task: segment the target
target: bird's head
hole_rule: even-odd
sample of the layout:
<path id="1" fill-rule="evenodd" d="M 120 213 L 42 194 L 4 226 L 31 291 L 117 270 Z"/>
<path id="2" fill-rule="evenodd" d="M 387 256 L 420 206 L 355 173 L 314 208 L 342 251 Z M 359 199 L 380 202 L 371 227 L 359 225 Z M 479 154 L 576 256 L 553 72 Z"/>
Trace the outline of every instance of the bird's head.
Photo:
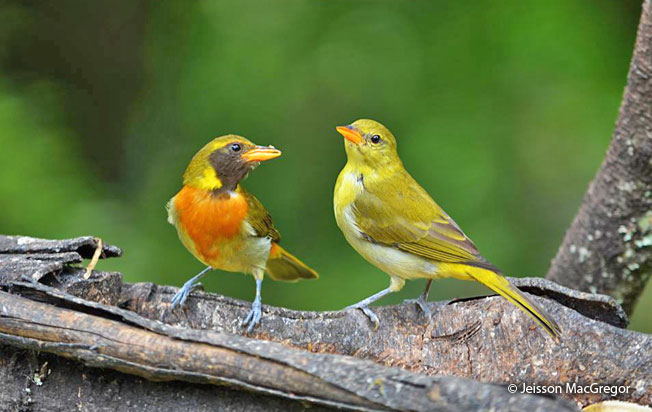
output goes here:
<path id="1" fill-rule="evenodd" d="M 226 135 L 214 139 L 195 154 L 188 166 L 183 176 L 185 186 L 186 185 L 205 190 L 235 190 L 239 182 L 247 177 L 248 173 L 256 167 L 260 162 L 281 156 L 281 151 L 271 146 L 257 146 L 247 139 L 236 135 Z"/>
<path id="2" fill-rule="evenodd" d="M 367 166 L 376 169 L 400 163 L 397 152 L 397 147 L 396 140 L 392 133 L 382 124 L 373 120 L 365 119 L 360 119 L 347 126 L 339 126 L 335 129 L 345 138 L 345 148 L 349 162 L 362 166 Z"/>

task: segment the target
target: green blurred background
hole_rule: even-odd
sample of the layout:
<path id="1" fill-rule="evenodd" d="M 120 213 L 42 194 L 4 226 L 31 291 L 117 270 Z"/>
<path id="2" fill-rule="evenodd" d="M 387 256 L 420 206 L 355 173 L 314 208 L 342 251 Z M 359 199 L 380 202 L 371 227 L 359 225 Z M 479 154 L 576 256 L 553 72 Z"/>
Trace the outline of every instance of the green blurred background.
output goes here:
<path id="1" fill-rule="evenodd" d="M 117 0 L 110 2 L 63 0 L 54 3 L 11 0 L 0 3 L 0 198 L 0 233 L 56 238 L 92 234 L 125 249 L 124 258 L 101 262 L 99 269 L 123 271 L 126 280 L 180 285 L 203 267 L 179 243 L 174 228 L 166 223 L 165 203 L 180 188 L 181 175 L 192 155 L 212 137 L 238 132 L 261 144 L 273 144 L 283 150 L 283 157 L 260 166 L 245 185 L 263 201 L 283 235 L 283 245 L 321 273 L 320 281 L 288 284 L 265 281 L 262 302 L 296 309 L 337 310 L 386 287 L 390 279 L 353 252 L 336 226 L 331 206 L 334 181 L 345 160 L 342 139 L 333 128 L 365 116 L 382 121 L 397 135 L 405 166 L 475 241 L 482 253 L 511 276 L 543 276 L 609 144 L 626 77 L 640 11 L 640 0 L 432 1 L 384 1 L 316 0 L 188 2 Z M 254 280 L 238 274 L 216 273 L 204 281 L 207 290 L 247 300 L 253 299 Z M 431 300 L 488 293 L 481 285 L 453 280 L 436 281 Z M 652 333 L 652 290 L 648 287 L 632 320 L 631 328 Z M 424 282 L 409 282 L 403 292 L 382 300 L 385 305 L 418 295 Z"/>

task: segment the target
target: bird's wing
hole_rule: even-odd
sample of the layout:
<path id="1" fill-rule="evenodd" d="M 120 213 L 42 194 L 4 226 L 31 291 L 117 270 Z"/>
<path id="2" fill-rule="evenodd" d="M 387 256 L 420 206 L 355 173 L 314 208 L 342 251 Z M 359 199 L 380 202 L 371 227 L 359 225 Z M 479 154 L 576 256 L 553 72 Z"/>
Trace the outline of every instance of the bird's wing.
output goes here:
<path id="1" fill-rule="evenodd" d="M 240 187 L 239 192 L 247 198 L 249 208 L 248 213 L 247 221 L 251 224 L 255 231 L 257 236 L 262 237 L 269 237 L 273 241 L 278 243 L 280 240 L 280 234 L 274 226 L 270 215 L 260 201 L 253 195 Z"/>
<path id="2" fill-rule="evenodd" d="M 364 185 L 365 193 L 357 197 L 352 206 L 355 222 L 362 235 L 372 242 L 383 244 L 436 261 L 464 263 L 484 261 L 474 244 L 462 231 L 459 227 L 409 175 L 406 172 L 402 179 L 388 179 L 380 184 Z"/>

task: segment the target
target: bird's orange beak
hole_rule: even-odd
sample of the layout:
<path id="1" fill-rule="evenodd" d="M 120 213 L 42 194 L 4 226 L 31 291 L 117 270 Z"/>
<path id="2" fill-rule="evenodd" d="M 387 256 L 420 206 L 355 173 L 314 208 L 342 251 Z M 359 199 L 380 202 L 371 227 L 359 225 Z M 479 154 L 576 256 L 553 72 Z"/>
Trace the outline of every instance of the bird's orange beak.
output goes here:
<path id="1" fill-rule="evenodd" d="M 357 145 L 363 143 L 364 139 L 361 134 L 349 126 L 339 126 L 335 128 L 344 138 Z"/>
<path id="2" fill-rule="evenodd" d="M 255 147 L 242 155 L 242 158 L 247 162 L 259 162 L 275 158 L 281 156 L 282 152 L 272 146 L 255 146 Z"/>

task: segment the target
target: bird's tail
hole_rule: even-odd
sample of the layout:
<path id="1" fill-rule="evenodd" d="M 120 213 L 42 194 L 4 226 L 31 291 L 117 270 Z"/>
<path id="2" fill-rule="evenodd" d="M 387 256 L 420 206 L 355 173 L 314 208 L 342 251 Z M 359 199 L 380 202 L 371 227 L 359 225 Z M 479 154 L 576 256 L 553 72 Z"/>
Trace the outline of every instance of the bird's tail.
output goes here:
<path id="1" fill-rule="evenodd" d="M 276 243 L 272 243 L 272 245 L 266 267 L 266 272 L 272 279 L 277 280 L 291 282 L 297 281 L 301 279 L 315 279 L 319 277 L 316 271 L 310 268 L 298 259 L 282 248 Z"/>
<path id="2" fill-rule="evenodd" d="M 526 295 L 511 284 L 506 278 L 492 270 L 481 267 L 473 266 L 467 266 L 465 272 L 474 279 L 496 292 L 521 309 L 531 317 L 539 324 L 558 342 L 561 340 L 561 329 L 549 314 Z"/>

